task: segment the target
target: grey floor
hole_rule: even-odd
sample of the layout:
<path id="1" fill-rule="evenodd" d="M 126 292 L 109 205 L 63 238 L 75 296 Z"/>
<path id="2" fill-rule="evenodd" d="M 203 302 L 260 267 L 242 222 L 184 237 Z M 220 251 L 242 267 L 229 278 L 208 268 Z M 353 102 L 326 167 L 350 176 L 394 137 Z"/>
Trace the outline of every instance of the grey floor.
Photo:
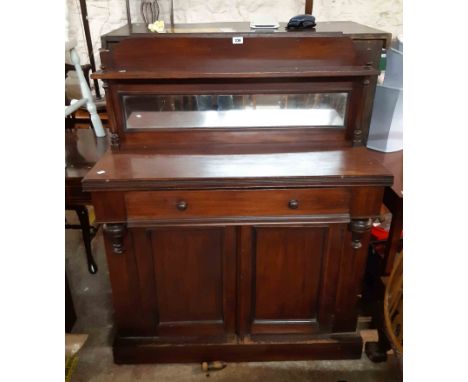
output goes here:
<path id="1" fill-rule="evenodd" d="M 359 382 L 382 381 L 402 381 L 396 360 L 391 356 L 386 363 L 376 364 L 370 362 L 364 354 L 360 360 L 342 361 L 317 361 L 229 363 L 225 369 L 210 373 L 209 378 L 202 372 L 199 364 L 117 365 L 113 364 L 111 346 L 113 325 L 111 295 L 101 230 L 93 241 L 93 250 L 99 270 L 96 275 L 89 274 L 87 270 L 83 245 L 80 230 L 66 230 L 66 269 L 78 318 L 73 329 L 73 333 L 85 333 L 90 336 L 79 354 L 79 361 L 72 378 L 72 382 L 133 381 L 201 381 L 209 380 L 218 381 L 264 381 L 273 382 L 288 381 Z M 366 338 L 375 339 L 376 334 L 373 330 L 360 333 Z"/>

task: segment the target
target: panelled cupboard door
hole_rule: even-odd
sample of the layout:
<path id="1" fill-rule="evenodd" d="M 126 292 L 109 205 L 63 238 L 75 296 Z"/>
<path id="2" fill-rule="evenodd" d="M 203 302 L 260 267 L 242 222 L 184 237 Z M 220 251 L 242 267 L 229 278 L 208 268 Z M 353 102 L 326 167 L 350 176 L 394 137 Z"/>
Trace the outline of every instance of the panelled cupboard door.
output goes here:
<path id="1" fill-rule="evenodd" d="M 330 331 L 332 321 L 340 259 L 343 247 L 343 237 L 346 224 L 322 224 L 324 225 L 242 227 L 240 238 L 240 265 L 239 328 L 241 336 L 270 335 L 284 334 L 305 335 Z"/>
<path id="2" fill-rule="evenodd" d="M 132 234 L 138 246 L 134 250 L 140 274 L 145 274 L 143 280 L 140 276 L 140 292 L 145 300 L 144 306 L 152 305 L 156 336 L 163 338 L 185 337 L 185 341 L 195 338 L 220 337 L 234 334 L 235 330 L 236 261 L 235 248 L 235 232 L 233 227 L 162 227 L 160 228 L 134 228 Z"/>

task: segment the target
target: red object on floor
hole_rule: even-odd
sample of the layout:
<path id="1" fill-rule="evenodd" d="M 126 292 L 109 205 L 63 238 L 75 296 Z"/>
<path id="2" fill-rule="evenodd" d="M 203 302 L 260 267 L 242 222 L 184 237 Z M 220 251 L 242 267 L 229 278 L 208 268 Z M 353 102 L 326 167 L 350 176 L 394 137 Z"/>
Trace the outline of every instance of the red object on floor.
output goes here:
<path id="1" fill-rule="evenodd" d="M 374 240 L 387 240 L 388 238 L 389 232 L 382 228 L 378 226 L 375 226 L 371 228 L 371 234 Z"/>
<path id="2" fill-rule="evenodd" d="M 382 241 L 388 239 L 389 232 L 382 228 L 378 226 L 375 226 L 371 228 L 371 235 L 374 240 Z M 403 231 L 401 234 L 401 237 L 403 237 Z"/>

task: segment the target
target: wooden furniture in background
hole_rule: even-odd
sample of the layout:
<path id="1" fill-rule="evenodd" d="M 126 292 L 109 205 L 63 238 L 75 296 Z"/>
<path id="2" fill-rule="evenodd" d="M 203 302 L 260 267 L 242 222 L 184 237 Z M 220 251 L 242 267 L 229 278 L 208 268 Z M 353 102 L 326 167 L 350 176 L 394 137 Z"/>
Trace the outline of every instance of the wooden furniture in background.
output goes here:
<path id="1" fill-rule="evenodd" d="M 393 268 L 386 285 L 384 300 L 384 315 L 386 334 L 398 359 L 402 362 L 403 360 L 403 252 L 396 260 Z"/>
<path id="2" fill-rule="evenodd" d="M 112 150 L 103 156 L 82 181 L 85 191 L 91 192 L 98 222 L 104 224 L 105 244 L 113 295 L 117 333 L 114 344 L 114 360 L 118 363 L 213 361 L 251 361 L 293 359 L 329 359 L 360 358 L 363 340 L 356 332 L 357 307 L 366 260 L 371 219 L 379 214 L 384 188 L 392 184 L 392 175 L 369 155 L 365 147 L 370 109 L 368 93 L 379 72 L 371 65 L 365 65 L 354 40 L 340 33 L 235 33 L 164 34 L 125 39 L 100 54 L 104 70 L 96 75 L 106 83 Z M 311 113 L 306 125 L 284 123 L 275 126 L 254 113 L 264 107 L 277 114 Z M 317 123 L 312 116 L 341 110 L 336 94 L 345 94 L 345 113 L 337 117 L 338 124 Z M 248 110 L 254 117 L 250 125 L 225 124 L 231 111 Z M 197 116 L 187 127 L 187 112 Z"/>
<path id="3" fill-rule="evenodd" d="M 389 237 L 385 249 L 385 254 L 382 260 L 381 273 L 384 276 L 389 276 L 393 268 L 397 252 L 401 251 L 400 244 L 403 227 L 403 151 L 388 153 L 384 153 L 373 150 L 369 150 L 371 156 L 378 161 L 394 175 L 394 182 L 392 186 L 385 189 L 384 196 L 384 203 L 387 208 L 392 214 L 392 219 L 389 231 Z"/>
<path id="4" fill-rule="evenodd" d="M 108 137 L 96 138 L 92 130 L 88 129 L 67 129 L 65 133 L 66 165 L 65 172 L 65 209 L 75 211 L 79 219 L 80 225 L 70 224 L 66 224 L 66 228 L 76 228 L 81 230 L 86 252 L 88 267 L 89 272 L 93 274 L 97 273 L 97 267 L 92 254 L 91 241 L 96 232 L 96 228 L 90 226 L 87 206 L 92 205 L 91 194 L 83 191 L 81 183 L 83 178 L 89 170 L 105 152 L 109 145 L 109 141 Z"/>
<path id="5" fill-rule="evenodd" d="M 388 277 L 394 268 L 395 260 L 401 250 L 401 237 L 403 226 L 403 151 L 388 153 L 384 153 L 372 150 L 369 150 L 370 157 L 378 161 L 394 175 L 394 182 L 392 186 L 385 188 L 383 203 L 392 214 L 392 218 L 389 232 L 389 236 L 385 245 L 383 256 L 380 256 L 378 252 L 373 252 L 373 256 L 369 256 L 366 272 L 366 286 L 364 289 L 364 304 L 366 309 L 372 317 L 372 326 L 378 330 L 379 338 L 377 342 L 367 342 L 365 345 L 365 351 L 370 360 L 374 362 L 382 362 L 387 360 L 387 351 L 392 347 L 387 336 L 385 326 L 384 307 L 386 286 L 385 281 Z"/>

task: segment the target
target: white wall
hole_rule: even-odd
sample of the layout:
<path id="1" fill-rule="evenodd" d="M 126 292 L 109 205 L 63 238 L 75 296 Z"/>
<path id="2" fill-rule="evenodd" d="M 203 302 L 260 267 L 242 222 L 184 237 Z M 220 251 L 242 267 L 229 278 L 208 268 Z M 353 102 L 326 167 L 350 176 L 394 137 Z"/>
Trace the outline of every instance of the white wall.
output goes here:
<path id="1" fill-rule="evenodd" d="M 174 12 L 175 22 L 205 22 L 228 21 L 250 21 L 259 17 L 270 17 L 279 21 L 287 21 L 294 15 L 304 13 L 305 0 L 174 0 Z M 318 21 L 354 21 L 389 32 L 394 36 L 403 33 L 403 17 L 402 0 L 314 0 L 314 9 L 313 13 Z M 88 17 L 92 38 L 96 63 L 98 67 L 100 62 L 98 50 L 101 46 L 100 39 L 101 35 L 126 24 L 126 11 L 125 0 L 87 0 Z M 69 12 L 69 25 L 71 37 L 76 38 L 78 43 L 77 48 L 82 64 L 89 63 L 87 53 L 78 0 L 66 0 Z M 169 24 L 170 0 L 159 0 L 161 11 L 160 18 Z M 133 22 L 142 22 L 139 12 L 140 0 L 130 0 L 132 18 Z"/>

